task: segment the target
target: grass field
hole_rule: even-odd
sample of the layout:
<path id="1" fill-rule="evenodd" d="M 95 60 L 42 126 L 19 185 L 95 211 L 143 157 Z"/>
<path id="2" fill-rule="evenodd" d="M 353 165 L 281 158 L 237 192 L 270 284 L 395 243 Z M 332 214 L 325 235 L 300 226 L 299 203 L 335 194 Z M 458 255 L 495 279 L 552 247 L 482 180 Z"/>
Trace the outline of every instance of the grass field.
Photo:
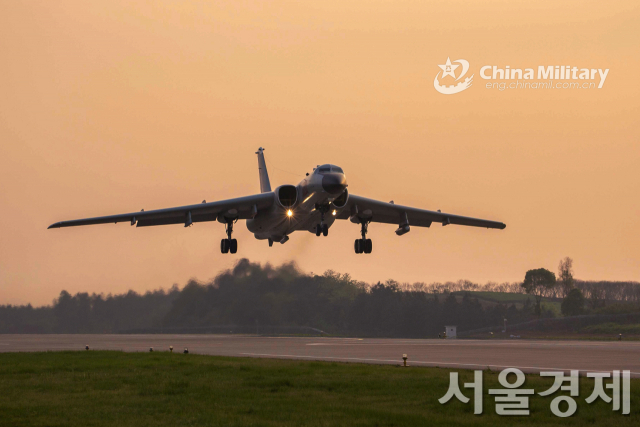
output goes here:
<path id="1" fill-rule="evenodd" d="M 515 304 L 520 309 L 525 303 L 528 298 L 531 304 L 535 303 L 535 299 L 532 295 L 515 293 L 499 292 L 471 291 L 459 291 L 454 293 L 458 297 L 461 299 L 464 294 L 467 293 L 472 297 L 476 297 L 481 304 L 486 302 L 491 304 L 491 306 L 500 303 L 507 305 Z M 557 316 L 561 316 L 561 302 L 548 298 L 542 298 L 542 310 L 551 310 Z"/>
<path id="2" fill-rule="evenodd" d="M 501 423 L 505 425 L 597 425 L 623 427 L 640 424 L 635 406 L 640 402 L 640 380 L 632 380 L 631 416 L 624 416 L 611 411 L 611 406 L 601 401 L 588 405 L 583 401 L 592 391 L 592 382 L 582 377 L 577 414 L 564 420 L 553 416 L 549 408 L 552 397 L 531 396 L 530 417 L 500 417 L 496 415 L 493 397 L 488 394 L 488 388 L 502 388 L 497 381 L 497 372 L 484 371 L 484 415 L 473 415 L 473 397 L 470 389 L 461 389 L 471 400 L 467 405 L 454 400 L 443 406 L 436 401 L 448 390 L 450 370 L 445 369 L 283 360 L 235 358 L 163 353 L 88 352 L 0 353 L 0 426 L 11 426 L 309 426 L 449 426 L 454 425 L 491 426 Z M 544 392 L 553 381 L 529 373 L 524 387 Z M 473 372 L 460 370 L 461 383 L 473 381 Z"/>
<path id="3" fill-rule="evenodd" d="M 534 297 L 530 295 L 526 294 L 500 292 L 478 291 L 459 291 L 454 293 L 455 295 L 459 295 L 461 296 L 467 293 L 472 297 L 478 297 L 476 298 L 498 303 L 509 304 L 513 303 L 520 304 L 524 304 L 527 299 L 530 299 L 532 304 L 535 300 Z M 544 298 L 543 301 L 547 301 Z"/>
<path id="4" fill-rule="evenodd" d="M 612 336 L 616 336 L 617 334 L 621 334 L 625 335 L 625 339 L 628 338 L 627 335 L 640 335 L 640 324 L 621 324 L 613 323 L 609 322 L 596 325 L 593 325 L 583 328 L 582 331 L 583 332 L 598 334 L 608 334 Z"/>

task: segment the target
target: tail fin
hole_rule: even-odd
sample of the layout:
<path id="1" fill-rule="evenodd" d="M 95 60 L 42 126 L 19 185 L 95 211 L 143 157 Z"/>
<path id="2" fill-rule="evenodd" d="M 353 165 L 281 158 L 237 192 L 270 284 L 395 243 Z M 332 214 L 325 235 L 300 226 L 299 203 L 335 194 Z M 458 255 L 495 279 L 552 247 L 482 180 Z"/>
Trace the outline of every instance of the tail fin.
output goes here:
<path id="1" fill-rule="evenodd" d="M 260 147 L 256 153 L 258 156 L 259 175 L 260 181 L 260 187 L 261 193 L 270 192 L 271 188 L 267 170 L 263 152 L 264 148 Z"/>

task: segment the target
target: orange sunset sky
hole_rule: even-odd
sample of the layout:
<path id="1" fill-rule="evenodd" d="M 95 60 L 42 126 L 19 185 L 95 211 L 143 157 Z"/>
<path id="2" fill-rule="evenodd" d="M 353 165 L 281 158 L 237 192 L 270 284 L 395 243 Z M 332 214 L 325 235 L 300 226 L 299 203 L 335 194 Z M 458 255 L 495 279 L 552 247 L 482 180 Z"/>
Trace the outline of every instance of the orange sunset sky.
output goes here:
<path id="1" fill-rule="evenodd" d="M 0 10 L 0 304 L 49 304 L 62 290 L 116 293 L 182 285 L 191 277 L 207 280 L 242 258 L 275 264 L 295 260 L 303 271 L 321 273 L 330 268 L 368 282 L 390 279 L 427 282 L 466 279 L 479 282 L 522 280 L 527 269 L 543 267 L 555 271 L 562 256 L 573 257 L 576 278 L 640 281 L 640 6 L 637 1 L 325 1 L 319 2 L 269 1 L 110 1 L 2 1 Z M 397 237 L 393 225 L 372 224 L 369 231 L 375 247 L 371 256 L 352 253 L 359 227 L 346 221 L 335 224 L 326 238 L 299 231 L 284 245 L 255 240 L 242 223 L 237 225 L 238 255 L 222 255 L 218 247 L 225 228 L 218 223 L 141 228 L 118 224 L 47 230 L 56 221 L 182 205 L 259 193 L 256 149 L 263 145 L 272 184 L 297 183 L 317 164 L 334 163 L 345 169 L 351 193 L 412 206 L 506 222 L 505 231 L 434 225 Z M 518 68 L 559 65 L 610 70 L 602 90 L 488 90 L 478 71 L 483 65 Z M 474 86 L 457 95 L 441 95 L 432 82 L 447 58 L 469 60 Z"/>

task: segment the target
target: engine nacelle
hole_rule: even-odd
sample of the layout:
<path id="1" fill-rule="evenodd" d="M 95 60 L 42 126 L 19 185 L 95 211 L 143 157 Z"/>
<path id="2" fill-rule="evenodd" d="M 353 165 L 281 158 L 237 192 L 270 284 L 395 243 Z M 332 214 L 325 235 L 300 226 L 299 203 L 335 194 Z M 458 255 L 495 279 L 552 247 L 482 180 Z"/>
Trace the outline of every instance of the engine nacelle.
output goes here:
<path id="1" fill-rule="evenodd" d="M 292 185 L 283 185 L 278 187 L 275 191 L 276 199 L 276 203 L 281 207 L 287 209 L 293 208 L 297 204 L 298 194 L 297 187 Z"/>
<path id="2" fill-rule="evenodd" d="M 348 192 L 349 191 L 345 189 L 345 190 L 340 196 L 335 199 L 332 203 L 336 208 L 342 208 L 347 204 L 349 196 Z"/>

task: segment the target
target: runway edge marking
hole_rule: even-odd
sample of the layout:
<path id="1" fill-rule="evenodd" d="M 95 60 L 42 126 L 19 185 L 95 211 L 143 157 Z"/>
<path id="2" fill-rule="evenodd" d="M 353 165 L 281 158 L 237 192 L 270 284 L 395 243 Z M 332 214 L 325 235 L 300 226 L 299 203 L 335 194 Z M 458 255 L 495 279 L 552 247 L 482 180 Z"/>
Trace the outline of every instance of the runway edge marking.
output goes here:
<path id="1" fill-rule="evenodd" d="M 320 359 L 338 361 L 343 360 L 364 361 L 385 362 L 402 363 L 400 360 L 392 359 L 355 358 L 351 357 L 333 357 L 319 356 L 297 355 L 276 354 L 254 353 L 238 353 L 242 355 L 255 356 L 261 356 L 277 358 L 299 358 L 316 360 Z M 548 370 L 563 371 L 571 371 L 571 368 L 532 367 L 510 365 L 476 364 L 465 363 L 445 362 L 409 361 L 413 364 L 423 364 L 440 366 L 444 367 L 448 367 L 452 365 L 456 366 L 502 368 L 514 368 L 535 370 L 544 371 Z M 584 369 L 580 369 L 579 372 L 603 372 L 602 370 Z M 640 372 L 630 372 L 630 374 L 640 376 Z"/>

